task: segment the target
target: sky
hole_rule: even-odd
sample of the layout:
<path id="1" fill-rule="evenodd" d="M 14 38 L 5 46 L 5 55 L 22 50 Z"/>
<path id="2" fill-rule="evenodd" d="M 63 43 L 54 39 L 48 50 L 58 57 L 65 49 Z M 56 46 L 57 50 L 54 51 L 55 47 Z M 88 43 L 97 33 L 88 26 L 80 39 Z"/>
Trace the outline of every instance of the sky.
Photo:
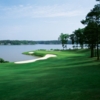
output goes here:
<path id="1" fill-rule="evenodd" d="M 80 21 L 84 19 L 88 12 L 93 8 L 95 4 L 97 4 L 96 0 L 0 0 L 0 40 L 36 40 L 34 41 L 41 40 L 57 40 L 60 34 L 63 33 L 71 34 L 75 30 L 79 28 L 83 28 L 85 26 L 83 25 L 82 25 Z"/>

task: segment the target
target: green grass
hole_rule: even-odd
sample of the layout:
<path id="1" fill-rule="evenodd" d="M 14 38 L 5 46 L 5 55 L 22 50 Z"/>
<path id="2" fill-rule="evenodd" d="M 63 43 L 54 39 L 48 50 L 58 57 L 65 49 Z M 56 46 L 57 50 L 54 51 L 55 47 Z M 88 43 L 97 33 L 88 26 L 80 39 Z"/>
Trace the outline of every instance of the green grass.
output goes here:
<path id="1" fill-rule="evenodd" d="M 55 58 L 50 58 L 46 60 L 34 62 L 35 63 L 23 64 L 18 64 L 10 63 L 0 64 L 0 100 L 100 100 L 100 61 L 96 61 L 96 58 L 91 58 L 89 57 L 90 53 L 89 50 L 76 50 L 74 51 L 35 51 L 35 53 L 34 54 L 38 56 L 43 56 L 46 54 L 55 54 L 58 56 Z M 25 54 L 28 54 L 26 51 Z"/>

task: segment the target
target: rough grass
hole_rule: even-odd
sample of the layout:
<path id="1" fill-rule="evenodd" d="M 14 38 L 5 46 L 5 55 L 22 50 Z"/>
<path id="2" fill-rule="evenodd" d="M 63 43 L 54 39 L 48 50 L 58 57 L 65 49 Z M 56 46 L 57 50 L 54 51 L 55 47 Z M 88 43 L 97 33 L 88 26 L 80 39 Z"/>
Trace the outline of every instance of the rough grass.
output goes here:
<path id="1" fill-rule="evenodd" d="M 97 59 L 95 58 L 90 58 L 89 55 L 89 50 L 78 50 L 74 51 L 35 51 L 34 55 L 43 56 L 48 53 L 51 54 L 55 54 L 58 56 L 55 58 L 50 58 L 46 60 L 34 62 L 35 63 L 23 64 L 17 64 L 19 65 L 12 63 L 0 64 L 0 100 L 100 100 L 100 62 L 95 60 Z M 28 52 L 24 53 L 27 54 L 27 53 Z"/>

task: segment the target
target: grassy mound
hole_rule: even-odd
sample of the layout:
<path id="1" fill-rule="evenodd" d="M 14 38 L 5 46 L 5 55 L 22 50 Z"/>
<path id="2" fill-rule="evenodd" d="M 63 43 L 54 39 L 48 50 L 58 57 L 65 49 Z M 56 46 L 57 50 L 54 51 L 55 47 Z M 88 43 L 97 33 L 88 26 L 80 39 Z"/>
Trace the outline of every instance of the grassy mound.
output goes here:
<path id="1" fill-rule="evenodd" d="M 90 58 L 89 55 L 90 55 L 88 50 L 78 50 L 72 51 L 68 50 L 70 51 L 35 51 L 34 55 L 43 56 L 46 54 L 55 54 L 58 56 L 55 58 L 50 58 L 46 60 L 41 61 L 37 61 L 33 63 L 23 64 L 19 64 L 19 65 L 11 63 L 1 64 L 0 65 L 0 100 L 100 100 L 100 63 L 98 60 L 97 62 L 95 58 Z M 28 54 L 27 52 L 24 54 Z"/>

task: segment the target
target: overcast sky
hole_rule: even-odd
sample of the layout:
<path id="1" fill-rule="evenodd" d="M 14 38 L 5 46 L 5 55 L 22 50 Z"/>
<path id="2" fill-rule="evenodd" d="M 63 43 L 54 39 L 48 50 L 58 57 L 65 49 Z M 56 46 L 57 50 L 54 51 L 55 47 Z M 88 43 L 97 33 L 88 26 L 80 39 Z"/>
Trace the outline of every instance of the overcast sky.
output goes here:
<path id="1" fill-rule="evenodd" d="M 0 0 L 0 40 L 6 40 L 4 39 L 13 40 L 56 40 L 60 34 L 61 33 L 66 33 L 70 34 L 76 29 L 85 27 L 80 23 L 81 20 L 85 18 L 86 14 L 92 9 L 97 2 L 95 1 L 97 0 Z"/>

